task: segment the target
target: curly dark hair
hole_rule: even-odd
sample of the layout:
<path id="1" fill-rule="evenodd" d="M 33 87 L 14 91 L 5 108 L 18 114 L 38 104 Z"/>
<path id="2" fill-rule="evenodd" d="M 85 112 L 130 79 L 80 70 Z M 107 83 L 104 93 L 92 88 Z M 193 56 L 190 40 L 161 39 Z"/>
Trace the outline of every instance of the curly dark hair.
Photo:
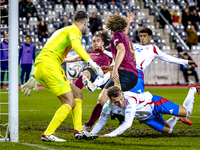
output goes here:
<path id="1" fill-rule="evenodd" d="M 110 42 L 110 39 L 108 31 L 104 30 L 101 30 L 99 31 L 93 36 L 97 37 L 101 37 L 101 38 L 104 43 L 104 47 L 105 47 L 109 46 Z"/>
<path id="2" fill-rule="evenodd" d="M 110 99 L 112 98 L 110 97 L 118 97 L 122 91 L 121 90 L 120 88 L 116 86 L 111 86 L 113 87 L 108 88 L 107 94 Z"/>
<path id="3" fill-rule="evenodd" d="M 106 28 L 107 28 L 112 31 L 115 32 L 120 31 L 124 31 L 127 25 L 127 21 L 125 16 L 120 16 L 117 14 L 110 14 L 106 19 L 105 24 L 106 22 Z"/>

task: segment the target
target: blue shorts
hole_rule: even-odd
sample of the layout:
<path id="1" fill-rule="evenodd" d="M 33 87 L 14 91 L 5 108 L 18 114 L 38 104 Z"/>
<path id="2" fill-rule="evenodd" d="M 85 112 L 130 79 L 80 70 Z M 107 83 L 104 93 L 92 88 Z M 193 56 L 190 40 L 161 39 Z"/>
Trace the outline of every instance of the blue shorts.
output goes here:
<path id="1" fill-rule="evenodd" d="M 141 121 L 141 122 L 146 124 L 154 128 L 159 131 L 162 131 L 163 130 L 165 121 L 164 120 L 162 117 L 162 114 L 167 114 L 176 115 L 177 117 L 179 110 L 179 105 L 176 104 L 162 97 L 155 95 L 153 95 L 152 101 L 154 104 L 154 110 L 151 112 L 153 113 L 152 116 L 151 116 L 147 119 L 143 121 Z"/>
<path id="2" fill-rule="evenodd" d="M 121 85 L 122 91 L 128 91 L 134 87 L 137 83 L 138 77 L 132 72 L 124 70 L 118 70 L 120 83 Z M 104 88 L 107 89 L 112 86 L 114 86 L 114 83 L 112 77 L 106 84 Z"/>
<path id="3" fill-rule="evenodd" d="M 129 91 L 133 92 L 138 93 L 143 93 L 144 91 L 144 75 L 142 71 L 138 69 L 137 68 L 138 74 L 138 80 L 136 86 Z"/>

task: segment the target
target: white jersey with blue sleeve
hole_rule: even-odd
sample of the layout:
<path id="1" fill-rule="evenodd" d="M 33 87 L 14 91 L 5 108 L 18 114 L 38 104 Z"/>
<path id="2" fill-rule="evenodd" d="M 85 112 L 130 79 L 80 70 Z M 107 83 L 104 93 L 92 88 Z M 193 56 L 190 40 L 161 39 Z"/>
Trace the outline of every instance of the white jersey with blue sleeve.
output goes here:
<path id="1" fill-rule="evenodd" d="M 125 116 L 124 122 L 115 130 L 107 135 L 111 137 L 114 137 L 121 134 L 126 130 L 131 127 L 133 120 L 141 120 L 141 121 L 146 119 L 152 115 L 152 112 L 154 108 L 154 104 L 152 102 L 152 94 L 151 94 L 148 92 L 146 92 L 139 94 L 131 92 L 123 92 L 123 93 L 125 100 L 125 106 L 124 108 L 120 108 L 115 105 L 109 101 L 107 101 L 103 108 L 101 115 L 99 120 L 91 132 L 95 134 L 97 134 L 102 128 L 106 123 L 108 119 L 111 115 L 110 114 L 111 112 L 117 114 L 119 114 Z"/>
<path id="2" fill-rule="evenodd" d="M 143 74 L 147 68 L 154 59 L 157 58 L 161 60 L 166 61 L 172 63 L 180 64 L 184 65 L 188 64 L 188 60 L 182 59 L 177 58 L 169 55 L 163 52 L 156 46 L 152 44 L 146 45 L 145 46 L 140 44 L 133 44 L 136 57 L 136 61 L 137 69 L 139 69 L 143 71 Z"/>

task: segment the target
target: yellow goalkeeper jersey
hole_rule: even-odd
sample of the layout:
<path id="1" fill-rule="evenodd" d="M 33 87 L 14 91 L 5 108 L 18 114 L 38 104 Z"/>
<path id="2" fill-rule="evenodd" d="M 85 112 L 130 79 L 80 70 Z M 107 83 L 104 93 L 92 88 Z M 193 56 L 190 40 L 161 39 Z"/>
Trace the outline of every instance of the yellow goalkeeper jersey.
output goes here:
<path id="1" fill-rule="evenodd" d="M 67 55 L 72 48 L 73 48 L 76 53 L 84 60 L 87 62 L 90 58 L 90 57 L 85 50 L 81 44 L 82 34 L 78 27 L 74 24 L 73 25 L 60 29 L 53 33 L 54 34 L 50 37 L 37 57 L 34 65 L 36 65 L 41 62 L 48 62 L 52 63 L 53 62 L 61 64 L 64 60 Z"/>

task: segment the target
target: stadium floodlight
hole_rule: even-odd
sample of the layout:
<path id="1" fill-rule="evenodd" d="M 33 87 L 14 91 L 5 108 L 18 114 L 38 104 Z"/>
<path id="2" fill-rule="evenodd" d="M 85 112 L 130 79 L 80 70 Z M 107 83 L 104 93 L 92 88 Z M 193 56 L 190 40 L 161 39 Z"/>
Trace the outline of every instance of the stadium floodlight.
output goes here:
<path id="1" fill-rule="evenodd" d="M 18 1 L 14 0 L 11 3 L 11 0 L 9 0 L 8 10 L 9 10 L 8 16 L 9 24 L 8 28 L 9 38 L 9 47 L 8 51 L 9 55 L 8 62 L 9 64 L 8 69 L 9 75 L 8 86 L 9 84 L 8 91 L 9 89 L 8 96 L 9 101 L 8 105 L 9 109 L 8 110 L 8 114 L 0 112 L 0 115 L 8 115 L 8 123 L 2 125 L 4 126 L 8 125 L 7 128 L 5 136 L 1 135 L 1 132 L 0 135 L 0 141 L 7 141 L 14 142 L 18 142 L 19 138 L 19 132 L 18 134 L 19 129 L 18 108 L 18 12 L 19 14 L 18 7 Z M 4 94 L 5 93 L 1 92 L 0 94 Z M 0 104 L 4 104 L 2 103 L 0 103 Z"/>

